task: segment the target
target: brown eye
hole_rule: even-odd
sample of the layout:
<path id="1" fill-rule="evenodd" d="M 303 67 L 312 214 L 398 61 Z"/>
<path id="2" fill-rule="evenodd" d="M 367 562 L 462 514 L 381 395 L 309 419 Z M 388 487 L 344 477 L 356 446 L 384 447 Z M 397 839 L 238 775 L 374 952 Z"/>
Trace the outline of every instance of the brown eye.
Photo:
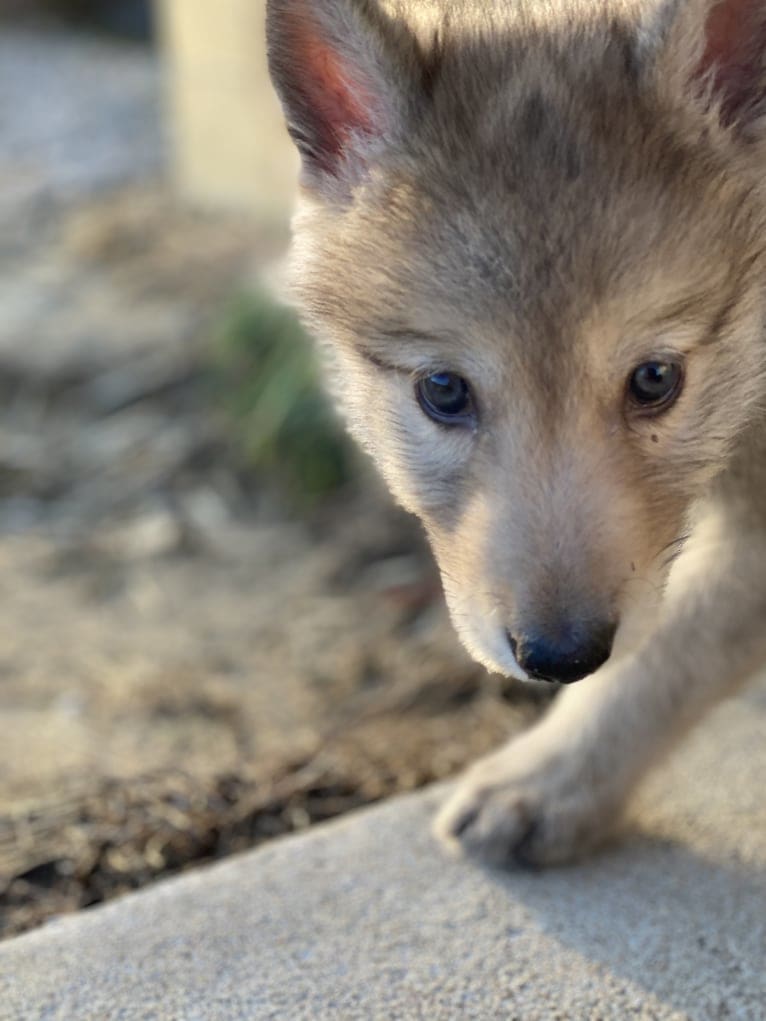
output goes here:
<path id="1" fill-rule="evenodd" d="M 659 410 L 669 406 L 679 395 L 683 378 L 682 363 L 675 361 L 653 360 L 639 365 L 630 376 L 628 390 L 633 403 L 643 409 L 650 410 Z"/>
<path id="2" fill-rule="evenodd" d="M 450 425 L 464 423 L 470 418 L 473 410 L 470 389 L 465 379 L 455 373 L 445 372 L 436 372 L 422 379 L 416 384 L 416 394 L 421 407 L 428 416 L 441 423 Z"/>

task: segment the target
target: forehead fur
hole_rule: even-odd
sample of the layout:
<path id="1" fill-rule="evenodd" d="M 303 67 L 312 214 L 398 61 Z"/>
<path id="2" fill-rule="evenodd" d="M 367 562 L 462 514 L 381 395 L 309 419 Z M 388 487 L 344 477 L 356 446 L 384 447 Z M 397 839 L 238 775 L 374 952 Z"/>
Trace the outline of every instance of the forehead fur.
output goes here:
<path id="1" fill-rule="evenodd" d="M 390 4 L 392 12 L 417 24 L 423 56 L 427 102 L 356 191 L 350 205 L 307 204 L 298 226 L 302 297 L 310 315 L 363 343 L 389 328 L 449 330 L 485 319 L 520 336 L 560 333 L 560 324 L 590 315 L 593 305 L 626 289 L 653 288 L 658 267 L 680 297 L 694 283 L 698 292 L 721 288 L 760 252 L 764 230 L 758 175 L 714 120 L 685 106 L 654 71 L 645 41 L 646 29 L 634 3 L 573 0 L 545 3 L 524 1 L 509 3 Z"/>

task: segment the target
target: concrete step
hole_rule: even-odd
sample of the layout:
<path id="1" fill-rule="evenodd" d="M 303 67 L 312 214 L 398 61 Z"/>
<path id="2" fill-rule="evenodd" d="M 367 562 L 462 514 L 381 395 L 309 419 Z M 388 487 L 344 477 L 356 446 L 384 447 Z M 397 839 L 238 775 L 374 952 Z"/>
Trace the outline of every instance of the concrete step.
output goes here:
<path id="1" fill-rule="evenodd" d="M 493 872 L 445 857 L 429 835 L 429 817 L 444 791 L 434 789 L 398 799 L 228 861 L 163 883 L 100 908 L 56 921 L 38 931 L 0 945 L 0 1018 L 4 1021 L 274 1021 L 402 1019 L 482 1019 L 624 1021 L 628 1018 L 762 1021 L 766 1016 L 766 814 L 762 795 L 766 770 L 766 688 L 761 684 L 711 716 L 667 767 L 650 779 L 638 800 L 635 828 L 618 846 L 581 865 L 538 874 Z"/>

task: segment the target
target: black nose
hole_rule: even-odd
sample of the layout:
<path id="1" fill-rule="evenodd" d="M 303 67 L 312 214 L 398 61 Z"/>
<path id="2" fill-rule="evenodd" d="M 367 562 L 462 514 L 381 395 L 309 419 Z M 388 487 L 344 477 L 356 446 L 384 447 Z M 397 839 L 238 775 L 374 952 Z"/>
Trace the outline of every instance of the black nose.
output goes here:
<path id="1" fill-rule="evenodd" d="M 572 683 L 596 671 L 608 658 L 611 652 L 617 624 L 610 622 L 594 626 L 571 626 L 546 635 L 531 633 L 518 634 L 515 638 L 509 632 L 509 640 L 516 659 L 520 666 L 534 679 Z"/>

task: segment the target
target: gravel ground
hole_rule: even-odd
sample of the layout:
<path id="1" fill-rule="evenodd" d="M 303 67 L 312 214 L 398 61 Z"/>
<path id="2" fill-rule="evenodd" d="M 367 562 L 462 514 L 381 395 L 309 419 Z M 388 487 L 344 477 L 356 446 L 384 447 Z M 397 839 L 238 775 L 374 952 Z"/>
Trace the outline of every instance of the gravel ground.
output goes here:
<path id="1" fill-rule="evenodd" d="M 763 1021 L 765 1001 L 766 818 L 762 810 L 762 780 L 766 763 L 763 729 L 766 687 L 721 707 L 647 784 L 633 808 L 632 831 L 620 844 L 579 865 L 540 873 L 492 871 L 445 857 L 428 832 L 441 789 L 410 795 L 170 882 L 0 946 L 0 1018 L 4 1021 L 43 1017 L 48 1021 L 284 1021 L 365 1021 L 369 1019 L 515 1021 Z"/>

